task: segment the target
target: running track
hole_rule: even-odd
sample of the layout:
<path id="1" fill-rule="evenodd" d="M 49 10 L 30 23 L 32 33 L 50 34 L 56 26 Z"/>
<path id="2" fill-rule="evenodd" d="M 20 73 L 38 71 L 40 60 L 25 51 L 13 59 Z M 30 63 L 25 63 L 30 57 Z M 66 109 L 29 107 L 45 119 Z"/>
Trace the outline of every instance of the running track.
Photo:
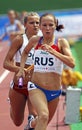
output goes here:
<path id="1" fill-rule="evenodd" d="M 28 109 L 26 106 L 25 114 L 25 118 L 23 123 L 20 127 L 16 127 L 13 123 L 10 117 L 9 112 L 10 106 L 8 100 L 7 102 L 9 88 L 9 84 L 12 79 L 13 75 L 13 73 L 9 72 L 3 68 L 3 62 L 9 48 L 8 43 L 9 42 L 0 42 L 0 130 L 23 130 L 26 123 L 27 121 Z M 64 96 L 63 98 L 61 95 L 60 100 L 58 107 L 58 111 L 55 114 L 52 120 L 48 126 L 47 130 L 70 130 L 70 126 L 64 124 L 63 120 L 65 116 L 65 108 L 63 108 L 64 100 Z M 58 118 L 58 125 L 59 125 L 57 128 L 56 123 Z"/>

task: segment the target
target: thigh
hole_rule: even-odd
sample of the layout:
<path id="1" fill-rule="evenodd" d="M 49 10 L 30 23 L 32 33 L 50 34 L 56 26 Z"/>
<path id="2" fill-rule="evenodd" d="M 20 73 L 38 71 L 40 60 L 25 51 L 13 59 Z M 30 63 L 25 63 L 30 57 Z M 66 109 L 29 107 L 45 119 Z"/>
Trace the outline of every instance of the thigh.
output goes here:
<path id="1" fill-rule="evenodd" d="M 49 122 L 50 122 L 55 113 L 59 100 L 59 98 L 57 98 L 53 100 L 48 103 L 49 113 Z"/>
<path id="2" fill-rule="evenodd" d="M 45 95 L 42 91 L 38 89 L 34 89 L 34 90 L 29 91 L 29 97 L 32 104 L 39 116 L 42 112 L 44 112 L 48 113 L 48 105 L 47 100 Z"/>
<path id="3" fill-rule="evenodd" d="M 10 88 L 9 92 L 9 96 L 10 100 L 11 110 L 14 116 L 23 116 L 24 115 L 24 111 L 26 103 L 26 99 L 27 100 L 25 96 L 24 95 L 17 92 L 13 89 Z"/>

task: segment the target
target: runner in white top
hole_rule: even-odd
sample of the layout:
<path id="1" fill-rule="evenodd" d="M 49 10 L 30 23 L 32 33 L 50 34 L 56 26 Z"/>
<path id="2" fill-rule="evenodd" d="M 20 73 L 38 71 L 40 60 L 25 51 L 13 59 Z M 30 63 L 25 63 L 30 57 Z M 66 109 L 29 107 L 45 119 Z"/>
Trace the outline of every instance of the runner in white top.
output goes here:
<path id="1" fill-rule="evenodd" d="M 14 10 L 9 10 L 8 13 L 9 22 L 5 25 L 5 33 L 0 36 L 0 40 L 4 40 L 2 39 L 6 36 L 8 36 L 10 41 L 10 46 L 11 44 L 11 43 L 15 36 L 17 36 L 19 34 L 23 34 L 25 30 L 24 30 L 23 26 L 19 20 L 16 20 L 16 15 Z"/>
<path id="2" fill-rule="evenodd" d="M 34 12 L 30 12 L 24 19 L 24 23 L 26 31 L 25 30 L 25 34 L 21 35 L 16 35 L 18 36 L 14 38 L 7 55 L 4 61 L 4 68 L 9 70 L 10 71 L 15 73 L 13 80 L 13 82 L 11 84 L 9 92 L 10 104 L 11 105 L 10 112 L 11 117 L 13 121 L 16 126 L 20 126 L 22 124 L 24 117 L 24 112 L 27 99 L 28 99 L 28 104 L 29 114 L 37 115 L 36 114 L 36 113 L 31 104 L 28 98 L 28 94 L 27 85 L 28 81 L 32 79 L 31 78 L 33 70 L 29 73 L 27 73 L 27 74 L 24 81 L 23 80 L 23 84 L 22 88 L 19 88 L 18 83 L 18 81 L 16 75 L 18 72 L 20 68 L 20 60 L 22 52 L 27 44 L 28 44 L 29 39 L 34 35 L 37 35 L 39 30 L 39 16 L 38 14 Z M 29 57 L 27 59 L 24 70 L 26 72 L 28 67 L 32 64 L 33 64 L 33 56 L 34 50 L 32 49 L 29 53 Z M 13 63 L 13 59 L 15 60 Z"/>

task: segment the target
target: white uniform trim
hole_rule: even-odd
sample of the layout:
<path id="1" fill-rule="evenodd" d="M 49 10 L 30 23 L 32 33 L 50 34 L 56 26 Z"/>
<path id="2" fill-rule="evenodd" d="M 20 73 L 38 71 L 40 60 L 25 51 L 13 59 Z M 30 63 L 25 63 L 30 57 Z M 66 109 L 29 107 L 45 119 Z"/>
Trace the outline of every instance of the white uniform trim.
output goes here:
<path id="1" fill-rule="evenodd" d="M 37 89 L 37 88 L 34 83 L 33 83 L 29 81 L 28 84 L 28 91 L 32 90 Z"/>

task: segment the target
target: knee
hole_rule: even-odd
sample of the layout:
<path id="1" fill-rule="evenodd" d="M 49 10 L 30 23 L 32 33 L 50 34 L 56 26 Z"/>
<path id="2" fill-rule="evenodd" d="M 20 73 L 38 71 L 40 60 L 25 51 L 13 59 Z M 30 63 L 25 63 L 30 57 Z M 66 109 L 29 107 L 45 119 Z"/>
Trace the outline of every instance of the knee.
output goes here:
<path id="1" fill-rule="evenodd" d="M 49 113 L 47 112 L 42 112 L 39 117 L 39 120 L 44 123 L 47 123 L 49 119 Z"/>
<path id="2" fill-rule="evenodd" d="M 16 116 L 18 115 L 14 116 L 12 116 L 14 115 L 10 113 L 11 118 L 15 126 L 19 127 L 23 122 L 24 118 L 20 118 Z"/>
<path id="3" fill-rule="evenodd" d="M 13 120 L 13 121 L 15 125 L 15 126 L 19 127 L 23 122 L 23 120 Z"/>

